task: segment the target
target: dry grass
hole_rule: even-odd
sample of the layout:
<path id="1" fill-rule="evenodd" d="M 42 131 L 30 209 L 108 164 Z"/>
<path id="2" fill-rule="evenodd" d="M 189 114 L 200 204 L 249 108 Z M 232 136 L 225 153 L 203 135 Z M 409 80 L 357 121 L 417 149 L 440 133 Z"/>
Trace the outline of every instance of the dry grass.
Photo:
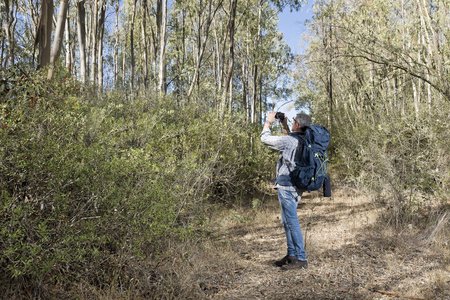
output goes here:
<path id="1" fill-rule="evenodd" d="M 424 230 L 408 225 L 395 231 L 379 217 L 386 214 L 386 208 L 351 189 L 335 191 L 332 198 L 323 198 L 314 193 L 304 195 L 298 210 L 300 221 L 305 239 L 309 265 L 309 270 L 283 271 L 272 263 L 285 255 L 285 238 L 279 215 L 279 205 L 275 194 L 253 201 L 254 207 L 239 207 L 216 214 L 209 236 L 170 246 L 168 256 L 149 261 L 134 262 L 141 265 L 130 269 L 140 271 L 128 274 L 129 284 L 125 290 L 105 289 L 101 291 L 88 291 L 82 287 L 84 294 L 73 292 L 80 299 L 304 299 L 450 299 L 450 277 L 449 212 L 440 214 L 434 223 Z M 131 266 L 133 261 L 126 262 Z"/>
<path id="2" fill-rule="evenodd" d="M 443 214 L 437 223 L 428 229 L 427 235 L 414 228 L 407 228 L 395 233 L 392 228 L 385 226 L 379 217 L 384 209 L 366 197 L 353 192 L 336 191 L 334 197 L 330 199 L 319 197 L 314 193 L 304 195 L 299 211 L 300 221 L 305 239 L 309 265 L 309 270 L 283 271 L 273 265 L 273 261 L 285 255 L 285 239 L 279 216 L 279 209 L 276 196 L 271 197 L 257 209 L 236 209 L 218 219 L 216 223 L 217 234 L 213 242 L 206 246 L 188 259 L 194 266 L 186 267 L 185 274 L 190 270 L 191 274 L 184 284 L 191 284 L 197 292 L 194 298 L 233 299 L 450 299 L 450 249 L 447 242 L 449 237 L 448 227 L 449 221 L 448 214 Z"/>

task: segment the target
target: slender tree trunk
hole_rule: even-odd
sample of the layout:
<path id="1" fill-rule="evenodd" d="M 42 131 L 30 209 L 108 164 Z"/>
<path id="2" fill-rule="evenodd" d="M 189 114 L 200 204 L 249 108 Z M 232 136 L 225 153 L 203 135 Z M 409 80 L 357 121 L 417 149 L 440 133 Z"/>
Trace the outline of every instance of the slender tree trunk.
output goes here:
<path id="1" fill-rule="evenodd" d="M 181 75 L 183 72 L 185 57 L 185 44 L 186 40 L 185 25 L 185 17 L 186 13 L 184 8 L 182 8 L 179 15 L 179 18 L 176 18 L 175 27 L 175 32 L 181 32 L 181 39 L 176 45 L 177 53 L 176 62 L 177 76 L 175 76 L 176 96 L 177 96 L 178 104 L 180 104 L 185 101 L 184 97 L 183 80 Z"/>
<path id="2" fill-rule="evenodd" d="M 3 28 L 5 32 L 7 43 L 8 53 L 8 57 L 7 62 L 8 60 L 11 67 L 14 66 L 14 40 L 13 31 L 11 30 L 12 24 L 14 21 L 14 2 L 10 0 L 4 0 L 4 5 L 2 8 L 0 16 L 3 18 Z M 3 59 L 3 54 L 2 57 Z"/>
<path id="3" fill-rule="evenodd" d="M 5 50 L 5 39 L 1 39 L 1 43 L 0 60 L 0 68 L 6 68 L 6 61 L 5 59 L 5 63 L 3 63 L 3 59 Z"/>
<path id="4" fill-rule="evenodd" d="M 332 38 L 333 38 L 332 26 L 330 24 L 329 33 L 329 60 L 328 65 L 329 63 L 328 70 L 328 122 L 327 126 L 330 133 L 332 132 L 332 128 L 333 100 L 333 49 L 333 42 Z"/>
<path id="5" fill-rule="evenodd" d="M 85 5 L 85 0 L 80 0 L 82 1 L 77 2 L 77 27 L 79 47 L 80 65 L 80 79 L 83 84 L 87 83 L 86 82 L 86 42 L 85 19 L 85 10 L 84 3 Z"/>
<path id="6" fill-rule="evenodd" d="M 256 117 L 256 113 L 257 93 L 257 81 L 259 76 L 258 73 L 258 66 L 256 62 L 255 63 L 254 67 L 253 65 L 252 76 L 252 91 L 251 110 L 251 114 L 250 121 L 251 123 L 255 123 Z"/>
<path id="7" fill-rule="evenodd" d="M 142 13 L 141 20 L 142 18 L 141 27 L 142 40 L 143 48 L 143 76 L 144 86 L 147 90 L 148 86 L 148 66 L 147 35 L 147 31 L 146 33 L 147 27 L 147 21 L 146 23 L 147 17 L 147 0 L 142 0 Z"/>
<path id="8" fill-rule="evenodd" d="M 166 36 L 167 14 L 167 0 L 162 0 L 161 12 L 160 41 L 159 61 L 158 84 L 158 88 L 160 95 L 165 94 L 166 92 L 166 64 L 165 60 L 166 56 L 165 54 L 166 48 Z"/>
<path id="9" fill-rule="evenodd" d="M 125 51 L 123 51 L 122 58 L 122 86 L 125 87 L 126 85 L 126 62 L 127 52 Z M 127 47 L 126 43 L 125 41 L 124 49 L 128 48 Z M 128 40 L 127 38 L 126 41 Z"/>
<path id="10" fill-rule="evenodd" d="M 248 105 L 248 101 L 247 97 L 248 97 L 247 91 L 248 87 L 247 79 L 246 62 L 246 58 L 244 58 L 242 64 L 242 94 L 243 108 L 245 112 L 246 118 L 246 122 L 248 122 L 249 109 Z"/>
<path id="11" fill-rule="evenodd" d="M 100 0 L 94 0 L 94 5 L 91 17 L 91 31 L 90 42 L 91 48 L 90 75 L 90 81 L 94 84 L 95 84 L 96 78 L 96 65 L 97 57 L 96 53 L 97 49 L 97 40 L 98 36 L 97 32 L 98 20 L 98 1 Z"/>
<path id="12" fill-rule="evenodd" d="M 116 24 L 115 25 L 115 34 L 114 55 L 113 59 L 114 69 L 114 83 L 113 83 L 115 87 L 118 87 L 118 83 L 119 63 L 118 53 L 119 47 L 119 15 L 120 1 L 116 1 L 115 12 L 115 20 Z"/>
<path id="13" fill-rule="evenodd" d="M 97 44 L 98 50 L 98 80 L 97 78 L 98 86 L 98 91 L 101 93 L 103 90 L 103 41 L 105 22 L 106 2 L 102 0 L 102 4 L 100 10 L 99 30 L 98 39 L 98 46 Z"/>
<path id="14" fill-rule="evenodd" d="M 134 90 L 135 72 L 135 65 L 134 46 L 134 33 L 136 9 L 137 5 L 137 0 L 134 0 L 133 10 L 131 22 L 130 27 L 130 45 L 131 65 L 131 76 L 130 80 L 131 90 Z"/>
<path id="15" fill-rule="evenodd" d="M 38 50 L 39 52 L 37 62 L 37 69 L 43 68 L 49 64 L 50 60 L 51 41 L 53 14 L 54 9 L 53 0 L 42 0 L 41 4 L 41 8 L 40 17 L 36 34 L 35 47 L 38 46 Z"/>
<path id="16" fill-rule="evenodd" d="M 221 69 L 222 62 L 220 52 L 220 43 L 217 30 L 217 25 L 215 19 L 214 22 L 214 27 L 215 47 L 215 56 L 214 54 L 215 60 L 215 71 L 216 87 L 216 91 L 219 92 L 221 88 L 221 84 L 222 78 L 221 80 L 222 70 L 221 72 L 222 68 Z"/>
<path id="17" fill-rule="evenodd" d="M 50 63 L 50 67 L 47 75 L 47 79 L 52 79 L 53 76 L 54 66 L 56 62 L 60 56 L 62 47 L 64 34 L 64 29 L 66 24 L 67 12 L 69 4 L 69 0 L 61 0 L 59 8 L 59 12 L 55 32 L 53 45 L 51 49 Z"/>
<path id="18" fill-rule="evenodd" d="M 423 42 L 424 46 L 428 51 L 428 56 L 424 57 L 428 69 L 436 69 L 437 71 L 438 77 L 441 77 L 441 62 L 438 51 L 436 37 L 435 33 L 433 29 L 426 5 L 425 1 L 417 0 L 419 14 L 424 35 L 426 39 L 427 43 Z M 429 107 L 431 107 L 431 87 L 427 88 L 428 95 L 428 99 Z M 429 72 L 426 73 L 427 79 L 429 79 Z M 429 31 L 431 32 L 432 38 L 430 36 Z"/>
<path id="19" fill-rule="evenodd" d="M 259 122 L 261 125 L 262 121 L 262 111 L 263 103 L 262 90 L 263 80 L 260 75 L 259 92 Z"/>
<path id="20" fill-rule="evenodd" d="M 65 33 L 65 50 L 66 54 L 65 59 L 65 64 L 66 68 L 69 72 L 71 75 L 73 72 L 73 53 L 72 49 L 73 45 L 70 38 L 70 22 L 69 18 L 66 18 Z"/>
<path id="21" fill-rule="evenodd" d="M 223 114 L 226 104 L 226 97 L 228 90 L 230 86 L 231 80 L 234 64 L 234 38 L 235 24 L 235 20 L 237 4 L 237 0 L 231 0 L 230 7 L 230 16 L 227 30 L 229 38 L 229 49 L 228 66 L 226 75 L 224 79 L 223 99 L 222 108 L 222 112 Z"/>
<path id="22" fill-rule="evenodd" d="M 162 0 L 156 0 L 156 25 L 155 27 L 151 26 L 151 44 L 152 54 L 151 52 L 152 62 L 153 78 L 158 78 L 158 46 L 159 48 L 158 42 L 160 38 L 161 28 L 161 19 L 162 17 L 161 12 Z M 154 86 L 155 91 L 159 90 L 158 89 L 158 81 Z"/>
<path id="23" fill-rule="evenodd" d="M 258 69 L 259 57 L 258 59 L 259 48 L 261 37 L 261 6 L 259 6 L 258 11 L 258 28 L 257 35 L 255 43 L 255 48 L 253 56 L 254 65 L 252 73 L 253 77 L 252 90 L 252 105 L 251 118 L 250 122 L 255 124 L 256 120 L 256 105 L 258 97 L 258 86 L 259 78 Z"/>
<path id="24" fill-rule="evenodd" d="M 33 0 L 25 0 L 24 5 L 24 6 L 28 8 L 28 15 L 25 17 L 27 18 L 25 22 L 31 26 L 32 23 L 33 25 L 33 30 L 34 28 L 33 35 L 34 36 L 36 36 L 36 31 L 38 27 L 39 19 L 39 13 L 37 9 L 38 4 L 36 2 L 36 6 L 32 1 Z M 12 0 L 14 1 L 16 0 Z"/>
<path id="25" fill-rule="evenodd" d="M 192 93 L 195 83 L 197 83 L 197 88 L 199 88 L 200 72 L 200 68 L 203 58 L 208 40 L 210 31 L 210 26 L 219 6 L 212 13 L 212 0 L 209 0 L 208 9 L 208 14 L 204 22 L 201 19 L 201 13 L 199 9 L 198 24 L 198 44 L 197 48 L 198 52 L 196 65 L 193 78 L 188 92 L 188 97 L 190 97 Z M 206 26 L 204 30 L 202 25 L 206 21 Z M 203 30 L 205 36 L 202 42 L 202 36 Z"/>
<path id="26" fill-rule="evenodd" d="M 151 32 L 150 47 L 151 52 L 150 53 L 150 58 L 152 65 L 152 77 L 155 78 L 157 77 L 157 48 L 158 50 L 157 43 L 157 34 L 155 34 L 155 31 L 153 26 L 150 27 Z M 154 89 L 156 90 L 156 85 L 153 85 Z"/>
<path id="27" fill-rule="evenodd" d="M 231 79 L 230 81 L 229 91 L 228 106 L 228 113 L 231 115 L 233 108 L 233 83 Z"/>

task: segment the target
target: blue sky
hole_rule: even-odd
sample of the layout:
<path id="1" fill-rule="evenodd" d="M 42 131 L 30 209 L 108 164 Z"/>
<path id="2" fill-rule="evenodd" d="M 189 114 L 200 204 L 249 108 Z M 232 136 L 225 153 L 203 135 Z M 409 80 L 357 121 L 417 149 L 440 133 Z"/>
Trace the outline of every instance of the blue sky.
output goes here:
<path id="1" fill-rule="evenodd" d="M 302 36 L 306 31 L 305 21 L 312 18 L 312 12 L 313 2 L 314 1 L 310 0 L 308 5 L 305 5 L 301 10 L 297 11 L 290 12 L 288 7 L 279 14 L 279 23 L 278 25 L 279 31 L 283 33 L 285 41 L 289 46 L 294 54 L 299 54 L 303 53 L 304 47 L 307 45 L 302 40 Z M 297 113 L 293 107 L 293 102 L 290 101 L 294 99 L 285 99 L 288 103 L 280 100 L 276 102 L 275 109 L 280 108 L 280 110 L 288 115 L 289 125 L 292 121 L 292 120 L 296 113 Z"/>
<path id="2" fill-rule="evenodd" d="M 282 13 L 280 13 L 279 18 L 279 22 L 278 26 L 280 32 L 282 32 L 287 43 L 295 54 L 300 54 L 303 50 L 300 44 L 302 35 L 306 30 L 305 21 L 312 18 L 312 13 L 313 1 L 309 1 L 310 3 L 304 6 L 300 11 L 296 11 L 290 12 L 289 8 L 284 9 Z"/>

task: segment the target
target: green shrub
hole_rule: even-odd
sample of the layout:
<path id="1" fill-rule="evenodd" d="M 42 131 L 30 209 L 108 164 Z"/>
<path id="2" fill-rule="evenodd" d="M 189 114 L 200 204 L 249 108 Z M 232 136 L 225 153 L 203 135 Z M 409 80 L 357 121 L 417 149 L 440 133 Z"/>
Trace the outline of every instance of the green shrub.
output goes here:
<path id="1" fill-rule="evenodd" d="M 112 93 L 96 99 L 79 90 L 76 83 L 65 79 L 56 79 L 49 84 L 37 73 L 33 81 L 26 80 L 14 87 L 2 104 L 0 159 L 1 232 L 0 259 L 2 281 L 22 282 L 31 293 L 46 298 L 50 296 L 53 285 L 69 288 L 80 281 L 99 288 L 116 284 L 125 287 L 131 283 L 121 270 L 125 268 L 139 268 L 138 263 L 129 264 L 135 257 L 158 262 L 157 258 L 169 250 L 168 245 L 201 233 L 208 220 L 208 209 L 217 203 L 232 203 L 239 200 L 267 178 L 273 165 L 274 159 L 258 142 L 259 128 L 247 125 L 240 116 L 228 116 L 220 121 L 214 111 L 199 103 L 180 106 L 169 98 L 153 99 L 138 95 L 131 97 L 125 93 Z M 5 286 L 0 292 L 9 293 Z"/>

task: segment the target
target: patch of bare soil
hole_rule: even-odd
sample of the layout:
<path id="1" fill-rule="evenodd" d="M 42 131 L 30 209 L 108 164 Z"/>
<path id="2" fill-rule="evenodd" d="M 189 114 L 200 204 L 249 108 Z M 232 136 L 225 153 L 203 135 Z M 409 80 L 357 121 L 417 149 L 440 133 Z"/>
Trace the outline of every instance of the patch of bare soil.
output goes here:
<path id="1" fill-rule="evenodd" d="M 450 246 L 445 242 L 439 246 L 412 226 L 408 226 L 404 229 L 395 231 L 381 221 L 380 216 L 387 209 L 377 205 L 367 197 L 359 195 L 352 191 L 335 191 L 333 198 L 323 198 L 314 193 L 304 195 L 298 209 L 299 218 L 305 241 L 309 267 L 307 270 L 294 270 L 284 271 L 274 265 L 274 261 L 283 257 L 287 251 L 284 232 L 280 219 L 280 208 L 275 194 L 256 209 L 237 209 L 218 222 L 221 233 L 214 244 L 224 244 L 224 251 L 219 253 L 217 259 L 222 261 L 217 264 L 216 276 L 211 276 L 211 269 L 205 276 L 197 275 L 198 284 L 205 298 L 220 299 L 450 299 Z M 448 226 L 448 218 L 443 222 Z"/>

